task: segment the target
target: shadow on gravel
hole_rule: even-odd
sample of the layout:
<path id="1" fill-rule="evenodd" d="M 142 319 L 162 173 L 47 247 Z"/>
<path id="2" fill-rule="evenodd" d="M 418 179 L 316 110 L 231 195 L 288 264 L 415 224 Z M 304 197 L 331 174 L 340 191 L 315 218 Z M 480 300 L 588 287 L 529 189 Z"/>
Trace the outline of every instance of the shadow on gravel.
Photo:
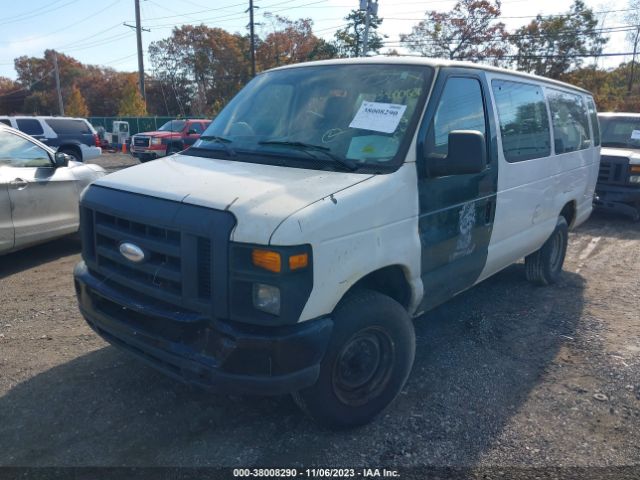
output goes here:
<path id="1" fill-rule="evenodd" d="M 65 237 L 60 239 L 52 241 L 36 246 L 28 248 L 0 257 L 0 280 L 11 275 L 66 256 L 80 253 L 80 242 L 72 237 Z"/>
<path id="2" fill-rule="evenodd" d="M 579 275 L 566 273 L 558 286 L 545 288 L 533 287 L 525 281 L 523 265 L 514 265 L 416 321 L 418 348 L 414 370 L 406 388 L 393 405 L 372 424 L 356 430 L 341 432 L 326 431 L 299 413 L 288 397 L 263 398 L 230 396 L 193 390 L 166 378 L 112 347 L 103 348 L 51 369 L 15 387 L 0 399 L 0 465 L 77 465 L 288 466 L 377 466 L 426 465 L 474 466 L 544 376 L 567 336 L 572 336 L 582 316 L 584 282 Z"/>

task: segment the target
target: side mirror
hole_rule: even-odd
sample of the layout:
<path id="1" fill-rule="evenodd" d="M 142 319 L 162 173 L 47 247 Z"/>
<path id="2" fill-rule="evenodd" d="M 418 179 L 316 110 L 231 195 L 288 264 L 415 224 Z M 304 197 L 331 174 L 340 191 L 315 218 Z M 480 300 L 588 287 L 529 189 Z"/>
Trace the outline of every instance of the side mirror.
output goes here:
<path id="1" fill-rule="evenodd" d="M 452 175 L 471 174 L 480 173 L 486 169 L 487 161 L 486 145 L 484 136 L 481 132 L 473 130 L 458 130 L 449 132 L 448 141 L 448 153 L 446 158 L 442 159 L 427 159 L 429 176 L 436 177 Z"/>
<path id="2" fill-rule="evenodd" d="M 64 153 L 60 152 L 56 152 L 54 155 L 54 167 L 57 168 L 64 167 L 68 166 L 69 161 L 71 158 L 70 156 Z"/>

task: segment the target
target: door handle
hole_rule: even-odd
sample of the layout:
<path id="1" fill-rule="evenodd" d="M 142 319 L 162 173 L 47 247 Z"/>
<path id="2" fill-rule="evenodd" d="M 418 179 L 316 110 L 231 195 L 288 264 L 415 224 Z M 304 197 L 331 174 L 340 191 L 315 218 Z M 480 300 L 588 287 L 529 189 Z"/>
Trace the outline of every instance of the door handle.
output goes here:
<path id="1" fill-rule="evenodd" d="M 25 179 L 17 178 L 10 182 L 11 187 L 17 189 L 17 190 L 21 190 L 25 189 L 28 185 L 28 183 Z"/>

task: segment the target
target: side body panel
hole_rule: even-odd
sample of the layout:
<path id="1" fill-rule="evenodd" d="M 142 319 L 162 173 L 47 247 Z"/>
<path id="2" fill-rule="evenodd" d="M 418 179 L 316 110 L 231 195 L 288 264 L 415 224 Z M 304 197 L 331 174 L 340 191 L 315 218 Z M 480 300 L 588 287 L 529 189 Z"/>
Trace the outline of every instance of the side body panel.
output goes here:
<path id="1" fill-rule="evenodd" d="M 498 134 L 499 156 L 498 191 L 494 227 L 489 248 L 487 264 L 480 277 L 479 281 L 506 267 L 521 258 L 539 249 L 552 233 L 562 208 L 572 201 L 576 211 L 574 226 L 586 220 L 590 213 L 599 160 L 599 147 L 592 147 L 584 150 L 556 155 L 554 146 L 553 129 L 549 107 L 547 102 L 551 140 L 551 154 L 547 157 L 507 163 L 502 150 L 502 140 Z M 489 83 L 494 79 L 514 81 L 542 86 L 545 91 L 549 88 L 545 83 L 488 72 L 487 76 Z M 495 111 L 495 123 L 499 124 L 498 112 Z M 489 92 L 493 99 L 493 90 Z"/>
<path id="2" fill-rule="evenodd" d="M 47 239 L 73 232 L 78 228 L 79 218 L 77 182 L 68 167 L 58 168 L 12 168 L 14 179 L 20 179 L 25 183 L 14 186 L 10 185 L 9 194 L 13 208 L 13 222 L 15 229 L 15 248 L 20 248 L 43 241 Z"/>
<path id="3" fill-rule="evenodd" d="M 420 262 L 421 248 L 418 235 L 418 207 L 416 187 L 417 183 L 415 164 L 411 161 L 392 174 L 379 175 L 321 199 L 288 217 L 275 231 L 270 242 L 275 245 L 291 245 L 311 243 L 313 251 L 314 265 L 313 290 L 300 318 L 300 322 L 331 313 L 344 294 L 357 282 L 368 274 L 384 267 L 399 265 L 412 290 L 412 297 L 409 309 L 413 312 L 422 296 L 422 283 L 420 277 Z M 409 153 L 412 161 L 415 154 Z"/>

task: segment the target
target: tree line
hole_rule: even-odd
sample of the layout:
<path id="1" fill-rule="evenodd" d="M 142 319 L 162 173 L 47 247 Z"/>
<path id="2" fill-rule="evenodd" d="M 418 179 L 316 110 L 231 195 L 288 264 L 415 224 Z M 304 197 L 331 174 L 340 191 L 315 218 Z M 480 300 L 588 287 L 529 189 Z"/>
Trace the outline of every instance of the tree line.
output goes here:
<path id="1" fill-rule="evenodd" d="M 58 114 L 58 106 L 53 73 L 53 56 L 57 56 L 66 116 L 83 116 L 191 115 L 212 117 L 251 79 L 250 36 L 204 25 L 184 25 L 173 29 L 169 37 L 149 44 L 150 69 L 146 74 L 146 102 L 141 98 L 137 88 L 136 74 L 123 72 L 99 65 L 86 65 L 62 53 L 47 49 L 42 57 L 22 56 L 14 60 L 17 80 L 0 77 L 0 114 Z M 540 15 L 514 31 L 508 32 L 503 21 L 500 0 L 459 0 L 454 8 L 447 12 L 430 11 L 398 41 L 392 42 L 378 32 L 384 18 L 373 16 L 370 23 L 368 52 L 398 55 L 399 47 L 421 56 L 488 63 L 566 81 L 594 92 L 600 110 L 640 111 L 640 83 L 635 62 L 623 63 L 612 69 L 598 68 L 598 61 L 608 40 L 607 34 L 622 27 L 606 28 L 601 26 L 596 13 L 580 0 L 576 0 L 565 14 L 544 16 Z M 330 42 L 314 34 L 311 18 L 294 20 L 281 16 L 269 16 L 265 25 L 269 33 L 255 39 L 255 56 L 258 71 L 289 64 L 315 60 L 362 56 L 365 22 L 364 11 L 353 10 L 345 17 L 346 25 L 337 31 Z M 640 0 L 631 0 L 624 19 L 630 47 L 636 50 L 640 39 Z"/>

